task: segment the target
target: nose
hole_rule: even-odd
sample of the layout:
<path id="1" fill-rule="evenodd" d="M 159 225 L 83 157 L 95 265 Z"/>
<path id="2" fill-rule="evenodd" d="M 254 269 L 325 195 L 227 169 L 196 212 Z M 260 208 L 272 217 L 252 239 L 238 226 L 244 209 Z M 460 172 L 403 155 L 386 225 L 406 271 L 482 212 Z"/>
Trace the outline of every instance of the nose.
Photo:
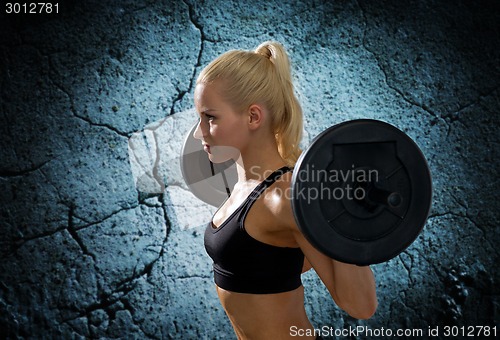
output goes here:
<path id="1" fill-rule="evenodd" d="M 193 137 L 196 139 L 202 140 L 203 138 L 203 133 L 201 129 L 201 118 L 198 122 L 198 124 L 194 132 L 193 133 Z"/>

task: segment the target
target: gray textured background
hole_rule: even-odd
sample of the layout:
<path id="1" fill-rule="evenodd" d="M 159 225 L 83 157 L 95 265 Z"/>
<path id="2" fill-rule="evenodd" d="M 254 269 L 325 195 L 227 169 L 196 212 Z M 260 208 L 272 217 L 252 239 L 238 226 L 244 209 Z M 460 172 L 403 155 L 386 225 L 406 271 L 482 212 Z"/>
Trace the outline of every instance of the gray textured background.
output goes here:
<path id="1" fill-rule="evenodd" d="M 422 234 L 404 253 L 388 262 L 374 266 L 380 306 L 373 319 L 358 322 L 337 309 L 314 273 L 305 274 L 306 308 L 314 325 L 341 328 L 358 325 L 380 328 L 486 325 L 498 325 L 500 318 L 498 166 L 499 151 L 500 13 L 497 1 L 379 1 L 291 2 L 271 1 L 227 2 L 205 1 L 94 1 L 61 2 L 59 15 L 4 15 L 0 16 L 0 337 L 18 338 L 234 338 L 233 333 L 217 299 L 212 282 L 211 263 L 203 248 L 203 228 L 184 218 L 200 211 L 204 219 L 211 209 L 195 202 L 183 186 L 169 181 L 163 193 L 149 194 L 138 191 L 128 158 L 127 139 L 150 124 L 172 114 L 184 128 L 196 119 L 185 112 L 193 106 L 193 83 L 202 67 L 217 55 L 231 48 L 252 49 L 266 39 L 278 40 L 286 46 L 292 60 L 296 84 L 305 114 L 308 140 L 334 123 L 357 118 L 373 118 L 387 121 L 408 133 L 420 146 L 428 160 L 435 181 L 434 206 Z M 180 147 L 181 131 L 173 126 L 168 144 L 175 154 Z"/>

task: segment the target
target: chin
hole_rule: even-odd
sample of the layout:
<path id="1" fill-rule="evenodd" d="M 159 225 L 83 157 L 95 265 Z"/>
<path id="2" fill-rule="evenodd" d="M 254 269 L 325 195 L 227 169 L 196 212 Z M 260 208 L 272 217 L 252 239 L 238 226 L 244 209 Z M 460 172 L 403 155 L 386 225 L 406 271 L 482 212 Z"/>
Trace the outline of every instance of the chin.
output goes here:
<path id="1" fill-rule="evenodd" d="M 208 156 L 209 160 L 213 163 L 220 164 L 218 163 L 223 163 L 232 159 L 232 157 L 228 157 L 227 155 L 218 155 L 211 153 L 209 153 Z"/>
<path id="2" fill-rule="evenodd" d="M 232 160 L 236 161 L 239 158 L 240 154 L 239 150 L 233 147 L 223 146 L 214 146 L 210 148 L 210 152 L 208 154 L 209 160 L 213 163 L 223 163 L 227 161 Z"/>

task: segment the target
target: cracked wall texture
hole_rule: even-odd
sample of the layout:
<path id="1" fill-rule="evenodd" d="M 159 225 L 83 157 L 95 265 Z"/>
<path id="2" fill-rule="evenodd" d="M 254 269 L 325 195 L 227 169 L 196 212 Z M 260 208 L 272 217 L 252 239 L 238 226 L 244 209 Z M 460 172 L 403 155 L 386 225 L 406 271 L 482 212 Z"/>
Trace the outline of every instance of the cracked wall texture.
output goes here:
<path id="1" fill-rule="evenodd" d="M 180 121 L 196 120 L 184 115 L 193 105 L 193 82 L 203 66 L 220 53 L 233 48 L 253 49 L 262 41 L 271 39 L 281 41 L 289 51 L 307 128 L 306 142 L 332 124 L 355 118 L 378 118 L 399 127 L 415 140 L 427 157 L 434 178 L 434 200 L 430 218 L 418 239 L 398 257 L 374 267 L 380 304 L 376 315 L 368 321 L 353 320 L 335 306 L 314 272 L 303 276 L 306 292 L 306 309 L 314 325 L 341 328 L 362 324 L 374 328 L 423 328 L 440 325 L 499 325 L 500 316 L 499 247 L 498 161 L 499 155 L 500 15 L 498 2 L 491 1 L 302 1 L 202 2 L 186 1 L 93 1 L 60 3 L 59 15 L 2 15 L 0 19 L 0 220 L 0 338 L 233 338 L 231 327 L 219 304 L 212 282 L 211 263 L 203 248 L 203 227 L 181 227 L 181 218 L 204 206 L 186 205 L 190 193 L 173 185 L 160 194 L 144 195 L 136 189 L 128 159 L 127 139 L 136 131 L 167 116 L 179 115 Z M 173 149 L 181 148 L 178 136 L 171 143 Z"/>

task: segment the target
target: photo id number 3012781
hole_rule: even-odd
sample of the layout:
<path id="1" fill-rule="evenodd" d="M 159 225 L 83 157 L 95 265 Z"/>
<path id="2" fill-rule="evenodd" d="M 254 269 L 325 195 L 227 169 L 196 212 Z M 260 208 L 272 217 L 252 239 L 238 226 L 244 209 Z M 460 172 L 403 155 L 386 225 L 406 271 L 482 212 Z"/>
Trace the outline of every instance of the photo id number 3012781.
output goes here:
<path id="1" fill-rule="evenodd" d="M 59 3 L 43 2 L 19 3 L 9 3 L 11 2 L 5 4 L 5 13 L 8 14 L 59 14 Z"/>

